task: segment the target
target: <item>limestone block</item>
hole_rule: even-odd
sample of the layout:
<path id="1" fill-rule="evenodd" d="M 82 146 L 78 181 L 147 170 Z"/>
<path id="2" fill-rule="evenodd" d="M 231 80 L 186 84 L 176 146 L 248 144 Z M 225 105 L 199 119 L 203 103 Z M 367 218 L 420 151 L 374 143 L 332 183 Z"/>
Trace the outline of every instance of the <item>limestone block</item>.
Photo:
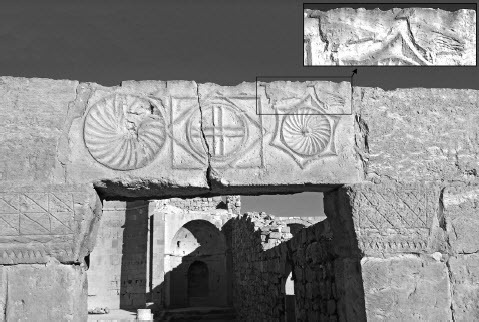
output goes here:
<path id="1" fill-rule="evenodd" d="M 4 296 L 5 301 L 0 300 L 0 308 L 5 305 L 1 315 L 5 314 L 5 321 L 87 321 L 87 283 L 86 274 L 79 265 L 63 265 L 52 260 L 48 265 L 25 264 L 10 266 L 0 266 L 0 270 L 4 275 L 4 285 L 0 284 L 0 292 L 4 286 L 4 293 L 0 297 Z"/>
<path id="2" fill-rule="evenodd" d="M 57 143 L 64 129 L 64 125 L 67 120 L 67 113 L 70 102 L 75 101 L 77 81 L 41 79 L 37 78 L 30 78 L 0 77 L 0 185 L 14 183 L 18 184 L 34 182 L 43 183 L 59 183 L 64 182 L 64 173 L 61 162 L 57 158 Z"/>
<path id="3" fill-rule="evenodd" d="M 90 85 L 91 95 L 79 109 L 83 112 L 73 121 L 69 132 L 70 154 L 66 172 L 68 180 L 75 182 L 108 181 L 135 190 L 135 186 L 162 185 L 188 187 L 198 192 L 207 190 L 206 171 L 207 157 L 201 149 L 200 112 L 197 97 L 197 86 L 195 82 L 127 81 L 120 86 L 107 88 L 94 84 Z M 189 142 L 197 149 L 190 148 Z M 200 143 L 199 149 L 194 143 Z M 159 189 L 149 194 L 158 193 Z"/>
<path id="4" fill-rule="evenodd" d="M 240 185 L 289 184 L 322 183 L 357 182 L 359 165 L 354 152 L 353 117 L 351 113 L 350 84 L 345 82 L 337 83 L 319 82 L 275 82 L 267 83 L 259 82 L 257 88 L 254 83 L 245 83 L 232 87 L 219 86 L 214 84 L 199 84 L 199 98 L 203 113 L 203 130 L 209 149 L 213 180 L 224 189 Z"/>
<path id="5" fill-rule="evenodd" d="M 417 184 L 404 185 L 394 184 L 356 184 L 346 186 L 335 192 L 325 193 L 325 212 L 331 225 L 334 237 L 333 242 L 337 253 L 347 256 L 355 256 L 362 254 L 381 255 L 395 253 L 429 253 L 432 247 L 436 247 L 437 232 L 442 231 L 439 226 L 438 213 L 440 188 L 431 185 Z"/>
<path id="6" fill-rule="evenodd" d="M 149 197 L 165 194 L 160 186 L 189 188 L 191 194 L 205 193 L 218 187 L 225 193 L 228 187 L 271 184 L 280 185 L 315 183 L 331 184 L 358 181 L 361 165 L 354 151 L 354 120 L 351 114 L 351 89 L 349 83 L 315 82 L 284 82 L 260 83 L 257 96 L 256 83 L 245 83 L 230 87 L 184 81 L 126 81 L 119 87 L 106 88 L 95 84 L 80 84 L 79 98 L 71 111 L 72 121 L 68 133 L 68 146 L 62 145 L 61 151 L 66 152 L 65 163 L 67 182 L 92 182 L 105 193 L 115 194 L 117 190 L 126 190 L 118 194 Z"/>
<path id="7" fill-rule="evenodd" d="M 363 278 L 367 320 L 401 320 L 414 321 L 418 320 L 439 321 L 449 320 L 451 316 L 451 303 L 448 271 L 445 262 L 439 262 L 428 256 L 403 255 L 387 258 L 378 258 L 366 257 L 361 260 L 361 269 Z"/>
<path id="8" fill-rule="evenodd" d="M 395 8 L 384 11 L 377 8 L 373 10 L 344 8 L 325 11 L 305 9 L 304 16 L 304 35 L 305 43 L 322 42 L 322 46 L 306 48 L 310 52 L 306 54 L 312 57 L 316 56 L 317 61 L 309 60 L 307 65 L 460 65 L 474 66 L 476 62 L 476 10 L 461 9 L 456 11 L 445 11 L 440 9 L 424 8 Z M 314 33 L 310 30 L 318 28 Z"/>
<path id="9" fill-rule="evenodd" d="M 360 165 L 354 153 L 353 116 L 336 114 L 351 114 L 350 87 L 348 83 L 309 82 L 299 83 L 271 83 L 260 88 L 259 106 L 267 115 L 258 115 L 256 108 L 256 86 L 251 83 L 229 88 L 208 84 L 198 86 L 195 82 L 128 81 L 117 87 L 109 88 L 90 83 L 4 77 L 2 81 L 0 91 L 4 91 L 1 106 L 7 135 L 2 136 L 5 160 L 0 166 L 7 169 L 0 174 L 6 184 L 13 182 L 58 182 L 79 183 L 94 182 L 98 188 L 118 196 L 117 190 L 123 189 L 122 196 L 157 196 L 164 193 L 162 187 L 189 189 L 190 194 L 207 193 L 212 182 L 226 186 L 265 185 L 357 182 Z M 219 109 L 224 124 L 216 124 Z M 306 112 L 306 116 L 294 115 L 299 111 Z M 315 126 L 302 126 L 309 122 Z M 321 115 L 308 115 L 313 112 Z"/>
<path id="10" fill-rule="evenodd" d="M 426 89 L 420 88 L 386 91 L 375 88 L 362 88 L 356 87 L 353 104 L 358 121 L 356 135 L 360 151 L 364 164 L 366 179 L 376 182 L 390 179 L 396 181 L 404 182 L 430 180 L 478 181 L 479 165 L 476 158 L 479 152 L 479 135 L 478 91 L 465 89 Z"/>
<path id="11" fill-rule="evenodd" d="M 101 203 L 91 184 L 78 185 L 67 184 L 63 185 L 7 186 L 0 187 L 0 264 L 39 263 L 46 263 L 53 257 L 64 263 L 81 263 L 85 256 L 90 253 L 94 245 L 98 223 L 101 216 Z"/>
<path id="12" fill-rule="evenodd" d="M 474 253 L 479 251 L 479 241 L 477 237 L 479 234 L 479 186 L 469 186 L 467 187 L 449 187 L 444 190 L 443 197 L 444 214 L 448 240 L 453 253 Z"/>
<path id="13" fill-rule="evenodd" d="M 469 255 L 459 255 L 449 258 L 449 264 L 451 275 L 451 279 L 453 312 L 455 321 L 473 321 L 479 319 L 479 254 L 471 254 Z"/>

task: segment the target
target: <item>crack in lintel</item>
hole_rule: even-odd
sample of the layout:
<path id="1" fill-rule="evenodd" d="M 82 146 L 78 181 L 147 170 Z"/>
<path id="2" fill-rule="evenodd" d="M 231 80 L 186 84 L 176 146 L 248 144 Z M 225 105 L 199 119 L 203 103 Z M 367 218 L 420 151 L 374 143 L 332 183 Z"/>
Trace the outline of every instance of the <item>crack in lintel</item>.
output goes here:
<path id="1" fill-rule="evenodd" d="M 451 314 L 451 321 L 455 322 L 456 321 L 455 317 L 454 302 L 453 303 L 454 295 L 454 290 L 453 276 L 449 261 L 449 258 L 445 263 L 445 265 L 447 270 L 449 281 L 450 302 L 450 306 L 449 306 Z"/>
<path id="2" fill-rule="evenodd" d="M 204 132 L 203 125 L 203 113 L 200 101 L 199 84 L 195 83 L 196 85 L 196 91 L 198 106 L 200 113 L 200 130 L 202 139 L 206 147 L 207 151 L 208 164 L 206 172 L 206 179 L 209 190 L 212 190 L 212 186 L 211 173 L 212 170 L 211 165 L 211 157 L 210 148 Z"/>

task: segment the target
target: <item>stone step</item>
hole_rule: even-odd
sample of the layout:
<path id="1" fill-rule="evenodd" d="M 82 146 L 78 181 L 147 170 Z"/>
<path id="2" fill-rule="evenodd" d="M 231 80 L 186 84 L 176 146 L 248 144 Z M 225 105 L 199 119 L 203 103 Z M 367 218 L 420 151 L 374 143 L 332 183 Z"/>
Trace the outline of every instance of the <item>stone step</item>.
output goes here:
<path id="1" fill-rule="evenodd" d="M 165 311 L 160 314 L 159 318 L 163 321 L 181 322 L 198 321 L 210 322 L 231 321 L 236 321 L 236 316 L 235 312 L 233 308 L 186 308 L 184 309 L 177 309 Z"/>

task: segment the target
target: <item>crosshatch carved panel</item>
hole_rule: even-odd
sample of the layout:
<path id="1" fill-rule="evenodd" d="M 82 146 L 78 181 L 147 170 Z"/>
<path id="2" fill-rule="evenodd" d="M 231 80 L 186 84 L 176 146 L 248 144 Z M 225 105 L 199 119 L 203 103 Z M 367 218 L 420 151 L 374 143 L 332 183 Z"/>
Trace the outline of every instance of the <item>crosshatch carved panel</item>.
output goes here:
<path id="1" fill-rule="evenodd" d="M 255 97 L 225 97 L 219 96 L 205 99 L 199 108 L 197 97 L 171 97 L 171 130 L 173 138 L 172 153 L 172 164 L 175 169 L 203 169 L 207 163 L 206 157 L 209 151 L 212 166 L 216 168 L 248 168 L 264 166 L 263 145 L 263 137 L 264 131 L 261 116 L 254 113 Z"/>
<path id="2" fill-rule="evenodd" d="M 427 248 L 430 233 L 432 228 L 433 218 L 436 214 L 437 208 L 436 196 L 433 192 L 423 189 L 405 189 L 398 191 L 387 188 L 383 189 L 359 191 L 357 195 L 358 209 L 358 215 L 357 232 L 361 248 L 376 251 L 390 252 L 391 251 L 419 251 Z"/>
<path id="3" fill-rule="evenodd" d="M 94 220 L 97 202 L 93 188 L 89 186 L 73 185 L 49 185 L 45 186 L 5 188 L 0 191 L 0 264 L 25 263 L 46 262 L 49 256 L 54 257 L 62 261 L 72 261 L 77 260 L 76 256 L 85 251 L 82 247 L 89 247 L 84 233 L 89 233 L 90 222 Z"/>
<path id="4" fill-rule="evenodd" d="M 73 223 L 74 219 L 73 202 L 73 194 L 57 192 L 55 193 L 32 193 L 16 194 L 0 193 L 0 236 L 24 236 L 47 235 L 69 235 L 73 234 Z"/>
<path id="5" fill-rule="evenodd" d="M 311 162 L 329 156 L 337 156 L 335 140 L 336 128 L 340 120 L 340 116 L 328 115 L 325 109 L 325 105 L 310 95 L 294 105 L 276 105 L 276 126 L 275 133 L 269 145 L 279 148 L 293 158 L 302 169 L 306 168 Z"/>
<path id="6" fill-rule="evenodd" d="M 161 111 L 152 99 L 133 95 L 113 94 L 102 99 L 91 107 L 85 120 L 84 131 L 85 144 L 94 159 L 105 166 L 115 170 L 131 170 L 140 168 L 149 164 L 156 156 L 164 145 L 167 135 L 164 117 Z"/>

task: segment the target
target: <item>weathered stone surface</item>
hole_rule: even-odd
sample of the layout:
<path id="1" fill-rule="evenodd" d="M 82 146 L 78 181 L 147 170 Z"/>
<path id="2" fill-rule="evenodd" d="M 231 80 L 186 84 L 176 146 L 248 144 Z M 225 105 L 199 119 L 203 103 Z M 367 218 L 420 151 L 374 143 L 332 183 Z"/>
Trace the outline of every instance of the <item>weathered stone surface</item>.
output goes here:
<path id="1" fill-rule="evenodd" d="M 292 238 L 289 233 L 284 232 L 285 222 L 263 213 L 248 213 L 233 220 L 232 241 L 233 269 L 234 267 L 233 286 L 234 294 L 233 303 L 237 311 L 238 319 L 242 321 L 275 321 L 292 319 L 291 315 L 293 310 L 297 321 L 335 320 L 339 318 L 343 320 L 350 318 L 358 320 L 359 314 L 355 309 L 364 310 L 364 301 L 361 308 L 351 306 L 346 293 L 354 293 L 357 299 L 359 294 L 354 292 L 358 288 L 353 288 L 349 282 L 345 283 L 344 264 L 333 259 L 331 233 L 327 219 L 304 228 Z M 274 243 L 270 243 L 270 235 L 281 235 L 281 244 L 277 238 Z M 345 288 L 338 292 L 336 288 L 337 278 Z M 353 277 L 360 277 L 360 273 L 357 269 Z M 356 303 L 361 303 L 362 296 Z M 266 236 L 265 241 L 260 237 Z M 347 267 L 347 273 L 351 273 Z"/>
<path id="2" fill-rule="evenodd" d="M 259 82 L 257 89 L 254 83 L 243 83 L 235 87 L 225 87 L 212 84 L 199 85 L 200 104 L 203 110 L 203 128 L 208 144 L 214 178 L 222 187 L 272 184 L 337 183 L 343 180 L 357 183 L 360 164 L 354 154 L 354 146 L 352 130 L 354 120 L 351 114 L 350 84 L 345 82 L 340 83 L 324 82 L 281 82 L 263 83 Z M 209 136 L 213 105 L 216 109 L 225 108 L 231 110 L 223 113 L 224 126 L 243 128 L 241 134 L 232 132 L 230 141 L 220 139 L 215 141 Z M 231 155 L 222 154 L 223 143 L 226 149 L 230 149 Z M 256 90 L 258 94 L 258 99 L 255 103 Z"/>
<path id="3" fill-rule="evenodd" d="M 85 321 L 87 317 L 87 285 L 86 274 L 79 265 L 63 265 L 53 260 L 46 265 L 33 264 L 29 265 L 0 266 L 0 306 L 2 314 L 0 320 L 11 321 Z"/>
<path id="4" fill-rule="evenodd" d="M 59 183 L 64 182 L 64 172 L 61 162 L 56 158 L 57 152 L 57 143 L 65 125 L 69 103 L 75 100 L 77 81 L 30 78 L 0 77 L 0 184 L 13 183 L 17 184 L 37 182 L 42 183 Z"/>
<path id="5" fill-rule="evenodd" d="M 231 242 L 230 233 L 231 220 L 236 217 L 236 206 L 239 202 L 239 196 L 228 196 L 224 202 L 221 197 L 206 198 L 202 197 L 184 199 L 178 198 L 157 200 L 115 201 L 103 201 L 103 212 L 95 248 L 90 256 L 88 275 L 89 288 L 88 293 L 88 310 L 107 307 L 112 310 L 125 309 L 135 309 L 145 306 L 147 302 L 154 302 L 154 310 L 168 308 L 188 306 L 190 298 L 188 273 L 192 264 L 199 260 L 208 266 L 209 297 L 203 298 L 203 305 L 222 306 L 231 305 L 231 277 L 232 271 L 230 253 Z"/>
<path id="6" fill-rule="evenodd" d="M 0 155 L 0 266 L 0 303 L 0 309 L 13 319 L 30 316 L 37 308 L 30 298 L 39 297 L 44 308 L 48 297 L 58 305 L 39 319 L 68 320 L 86 314 L 81 264 L 94 245 L 101 209 L 93 184 L 103 198 L 133 198 L 118 202 L 128 204 L 131 200 L 202 194 L 263 193 L 330 190 L 324 196 L 327 221 L 299 231 L 287 227 L 288 222 L 261 213 L 237 218 L 237 226 L 207 208 L 222 200 L 171 201 L 169 225 L 182 232 L 181 237 L 168 229 L 167 215 L 141 222 L 141 230 L 125 233 L 128 238 L 142 237 L 141 242 L 124 248 L 134 256 L 125 258 L 124 272 L 142 272 L 134 287 L 127 285 L 135 296 L 128 298 L 132 307 L 144 302 L 147 280 L 156 288 L 149 293 L 154 301 L 167 300 L 165 290 L 176 289 L 165 276 L 149 279 L 155 270 L 164 272 L 184 262 L 185 256 L 176 253 L 182 244 L 186 252 L 202 243 L 191 243 L 187 231 L 204 232 L 199 225 L 185 226 L 191 219 L 174 205 L 203 213 L 197 217 L 233 233 L 234 239 L 224 239 L 234 260 L 226 263 L 236 267 L 227 294 L 234 293 L 240 317 L 270 319 L 285 317 L 284 287 L 289 271 L 294 282 L 298 320 L 364 320 L 366 306 L 369 318 L 427 318 L 446 320 L 457 312 L 457 319 L 474 319 L 477 315 L 476 255 L 478 251 L 477 232 L 479 119 L 476 90 L 418 89 L 388 91 L 355 87 L 353 98 L 350 83 L 300 82 L 247 83 L 231 87 L 183 81 L 129 81 L 110 89 L 93 83 L 0 78 L 0 111 L 6 134 L 0 138 L 4 160 Z M 239 214 L 241 203 L 237 197 L 229 197 L 220 210 L 226 216 Z M 309 35 L 317 35 L 315 19 L 308 21 Z M 119 253 L 99 255 L 117 264 Z M 180 255 L 166 266 L 159 257 Z M 145 255 L 136 257 L 135 246 L 146 248 Z M 107 245 L 109 250 L 118 246 L 118 240 Z M 187 270 L 177 270 L 180 281 Z M 448 283 L 447 266 L 452 280 L 451 289 Z M 153 224 L 153 232 L 141 233 Z"/>
<path id="7" fill-rule="evenodd" d="M 243 83 L 235 87 L 227 87 L 183 81 L 145 81 L 141 82 L 127 81 L 120 87 L 107 88 L 90 84 L 90 96 L 76 105 L 76 110 L 68 138 L 69 145 L 66 172 L 67 180 L 75 182 L 97 182 L 97 186 L 102 187 L 101 181 L 117 183 L 133 190 L 138 186 L 153 185 L 193 189 L 197 193 L 206 193 L 212 182 L 221 187 L 249 186 L 269 184 L 280 185 L 314 183 L 334 184 L 344 182 L 357 182 L 360 164 L 354 152 L 354 121 L 351 112 L 351 89 L 349 83 L 315 82 L 286 82 L 260 83 L 257 90 L 255 83 Z M 157 188 L 156 195 L 166 193 Z"/>
<path id="8" fill-rule="evenodd" d="M 414 321 L 418 320 L 439 321 L 452 320 L 451 303 L 448 271 L 445 263 L 424 255 L 419 256 L 413 255 L 401 255 L 382 259 L 366 257 L 361 260 L 361 267 L 363 278 L 367 316 L 368 320 L 403 320 Z"/>
<path id="9" fill-rule="evenodd" d="M 443 195 L 444 217 L 448 240 L 453 253 L 461 253 L 466 254 L 479 252 L 479 241 L 477 237 L 479 236 L 479 186 L 470 186 L 466 187 L 450 187 L 446 188 Z"/>
<path id="10" fill-rule="evenodd" d="M 97 224 L 101 216 L 101 203 L 91 184 L 71 185 L 41 185 L 20 187 L 16 186 L 4 186 L 0 188 L 0 264 L 39 263 L 46 263 L 53 257 L 64 263 L 74 262 L 78 263 L 82 262 L 84 257 L 93 249 L 96 235 Z"/>
<path id="11" fill-rule="evenodd" d="M 349 252 L 354 255 L 356 251 L 369 255 L 381 255 L 395 253 L 421 253 L 428 252 L 431 247 L 436 247 L 437 243 L 435 239 L 439 229 L 438 214 L 440 189 L 434 186 L 419 184 L 402 185 L 396 184 L 357 184 L 344 187 L 334 192 L 325 193 L 325 211 L 335 233 L 337 251 L 340 255 Z"/>
<path id="12" fill-rule="evenodd" d="M 104 201 L 102 218 L 99 224 L 98 234 L 94 249 L 90 256 L 90 264 L 87 272 L 89 285 L 88 294 L 88 309 L 93 309 L 97 307 L 107 307 L 111 309 L 145 307 L 145 293 L 147 289 L 146 275 L 147 257 L 148 222 L 149 214 L 149 202 L 140 200 L 135 202 Z"/>
<path id="13" fill-rule="evenodd" d="M 354 105 L 358 121 L 356 134 L 359 151 L 363 159 L 366 178 L 374 182 L 384 181 L 388 179 L 401 182 L 443 180 L 477 181 L 479 170 L 478 158 L 479 146 L 479 116 L 477 112 L 478 92 L 473 90 L 437 89 L 399 89 L 391 91 L 369 88 L 355 88 Z"/>
<path id="14" fill-rule="evenodd" d="M 450 257 L 448 262 L 450 270 L 451 278 L 453 313 L 455 321 L 473 321 L 479 319 L 479 256 L 476 252 L 475 254 L 465 255 L 458 255 L 454 257 Z"/>
<path id="15" fill-rule="evenodd" d="M 90 84 L 90 95 L 77 110 L 77 116 L 73 121 L 69 131 L 70 153 L 66 171 L 68 180 L 74 182 L 88 182 L 104 180 L 122 185 L 134 191 L 137 185 L 147 187 L 150 183 L 154 186 L 187 187 L 199 193 L 207 191 L 206 168 L 207 158 L 204 153 L 191 151 L 185 136 L 192 126 L 198 131 L 200 119 L 193 116 L 193 112 L 199 112 L 196 83 L 183 81 L 176 82 L 152 81 L 137 82 L 128 80 L 118 87 L 107 88 L 94 84 Z M 188 116 L 183 112 L 191 107 Z M 195 133 L 201 138 L 201 132 Z"/>
<path id="16" fill-rule="evenodd" d="M 385 11 L 379 9 L 369 10 L 363 9 L 342 8 L 326 11 L 305 9 L 304 16 L 304 65 L 467 65 L 474 66 L 476 62 L 476 10 L 463 9 L 452 12 L 429 8 L 395 8 Z"/>

